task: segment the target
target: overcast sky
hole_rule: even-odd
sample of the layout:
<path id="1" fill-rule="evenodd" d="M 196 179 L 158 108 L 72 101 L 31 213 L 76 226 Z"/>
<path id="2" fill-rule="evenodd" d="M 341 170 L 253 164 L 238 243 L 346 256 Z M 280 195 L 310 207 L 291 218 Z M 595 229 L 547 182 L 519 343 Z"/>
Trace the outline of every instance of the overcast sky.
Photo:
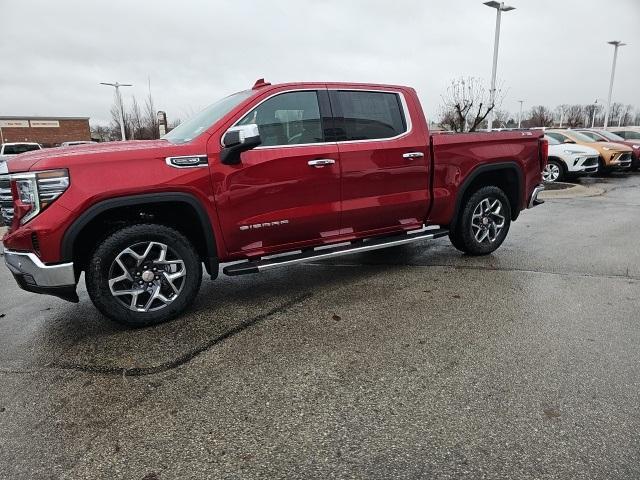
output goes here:
<path id="1" fill-rule="evenodd" d="M 431 120 L 436 117 L 441 97 L 452 77 L 477 76 L 489 83 L 496 11 L 483 5 L 481 0 L 266 0 L 180 0 L 108 0 L 0 0 L 1 23 L 0 34 L 0 115 L 90 116 L 93 122 L 108 122 L 113 90 L 97 83 L 118 81 L 135 84 L 124 93 L 127 104 L 134 93 L 141 101 L 146 94 L 148 77 L 157 108 L 167 111 L 168 119 L 184 118 L 224 95 L 250 87 L 259 76 L 273 83 L 293 81 L 353 81 L 407 84 L 416 88 Z M 507 92 L 502 108 L 517 113 L 519 99 L 524 99 L 526 108 L 540 103 L 552 107 L 562 103 L 588 103 L 597 98 L 606 99 L 613 52 L 607 40 L 622 40 L 630 45 L 620 48 L 613 100 L 640 107 L 640 0 L 511 0 L 516 10 L 503 14 L 498 75 Z"/>

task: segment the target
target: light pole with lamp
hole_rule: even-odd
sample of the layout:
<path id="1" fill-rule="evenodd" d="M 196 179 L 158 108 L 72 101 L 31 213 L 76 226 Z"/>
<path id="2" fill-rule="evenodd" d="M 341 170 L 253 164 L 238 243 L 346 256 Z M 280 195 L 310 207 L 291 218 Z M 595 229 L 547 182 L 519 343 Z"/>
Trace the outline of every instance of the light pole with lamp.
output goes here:
<path id="1" fill-rule="evenodd" d="M 121 87 L 134 86 L 131 84 L 122 84 L 117 82 L 113 83 L 100 82 L 101 85 L 111 86 L 115 88 L 116 96 L 119 106 L 120 119 L 121 137 L 122 141 L 126 140 L 125 128 L 124 123 L 124 109 L 121 95 L 119 89 Z"/>
<path id="2" fill-rule="evenodd" d="M 618 48 L 627 45 L 620 41 L 609 41 L 608 44 L 614 45 L 614 53 L 611 73 L 607 105 L 604 122 L 604 128 L 607 129 L 610 112 L 612 92 L 613 87 L 616 64 L 617 58 Z"/>
<path id="3" fill-rule="evenodd" d="M 505 5 L 504 2 L 488 1 L 483 4 L 497 10 L 494 44 L 493 60 L 490 95 L 490 102 L 492 110 L 490 111 L 488 121 L 488 130 L 491 131 L 494 117 L 495 97 L 495 88 L 497 65 L 500 31 L 501 17 L 501 13 L 513 10 L 516 8 L 514 7 Z"/>

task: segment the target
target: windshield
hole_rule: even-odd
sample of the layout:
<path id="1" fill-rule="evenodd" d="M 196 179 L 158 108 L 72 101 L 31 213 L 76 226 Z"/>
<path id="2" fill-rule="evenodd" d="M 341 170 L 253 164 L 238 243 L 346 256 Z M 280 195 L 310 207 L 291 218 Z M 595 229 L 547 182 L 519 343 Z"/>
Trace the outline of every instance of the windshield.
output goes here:
<path id="1" fill-rule="evenodd" d="M 561 144 L 561 142 L 554 138 L 546 135 L 545 136 L 544 138 L 548 141 L 549 145 L 557 145 Z"/>
<path id="2" fill-rule="evenodd" d="M 3 153 L 5 155 L 15 155 L 35 150 L 40 150 L 40 146 L 36 144 L 15 144 L 13 145 L 5 145 Z"/>
<path id="3" fill-rule="evenodd" d="M 621 137 L 613 133 L 606 131 L 599 131 L 598 133 L 602 136 L 609 140 L 613 142 L 620 142 L 625 140 Z"/>
<path id="4" fill-rule="evenodd" d="M 589 143 L 593 143 L 598 141 L 598 138 L 592 138 L 589 136 L 580 132 L 572 131 L 564 133 L 571 138 L 576 141 Z"/>
<path id="5" fill-rule="evenodd" d="M 243 101 L 253 95 L 254 92 L 250 90 L 239 92 L 218 101 L 198 113 L 193 117 L 178 126 L 161 138 L 177 144 L 185 143 L 193 139 L 203 132 L 229 112 Z"/>

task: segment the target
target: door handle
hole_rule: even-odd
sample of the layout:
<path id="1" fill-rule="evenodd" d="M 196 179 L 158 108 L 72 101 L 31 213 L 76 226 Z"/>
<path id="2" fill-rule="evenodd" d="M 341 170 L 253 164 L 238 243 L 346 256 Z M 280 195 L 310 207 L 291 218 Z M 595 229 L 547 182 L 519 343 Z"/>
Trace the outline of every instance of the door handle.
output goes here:
<path id="1" fill-rule="evenodd" d="M 407 159 L 411 159 L 424 157 L 424 154 L 421 152 L 411 152 L 403 154 L 403 158 Z"/>
<path id="2" fill-rule="evenodd" d="M 308 161 L 308 165 L 313 167 L 320 168 L 329 165 L 335 164 L 335 160 L 331 159 L 314 159 L 316 160 L 312 160 Z"/>

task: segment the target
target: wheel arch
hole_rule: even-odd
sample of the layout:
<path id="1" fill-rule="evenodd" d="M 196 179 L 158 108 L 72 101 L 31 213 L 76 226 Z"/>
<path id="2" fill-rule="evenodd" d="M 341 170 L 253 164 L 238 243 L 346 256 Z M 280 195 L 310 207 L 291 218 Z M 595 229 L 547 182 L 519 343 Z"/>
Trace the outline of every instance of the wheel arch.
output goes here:
<path id="1" fill-rule="evenodd" d="M 107 199 L 92 205 L 79 216 L 64 233 L 61 244 L 61 261 L 66 262 L 76 261 L 80 252 L 87 253 L 88 246 L 78 247 L 78 242 L 91 238 L 95 240 L 96 236 L 92 236 L 87 233 L 93 227 L 103 233 L 108 233 L 108 227 L 101 228 L 97 226 L 101 221 L 107 218 L 113 221 L 121 214 L 123 222 L 136 223 L 133 219 L 137 219 L 137 223 L 145 223 L 145 210 L 152 211 L 160 206 L 179 205 L 183 212 L 192 215 L 194 232 L 200 236 L 196 239 L 189 238 L 197 243 L 197 248 L 210 275 L 215 278 L 218 272 L 218 253 L 216 240 L 209 216 L 204 206 L 195 196 L 182 192 L 161 192 L 159 193 L 133 195 Z M 169 224 L 176 223 L 186 225 L 186 219 L 177 219 Z"/>
<path id="2" fill-rule="evenodd" d="M 484 186 L 493 185 L 502 189 L 509 200 L 511 208 L 511 220 L 515 221 L 518 217 L 521 210 L 521 201 L 524 190 L 524 174 L 519 164 L 514 161 L 508 161 L 497 163 L 477 166 L 473 171 L 469 173 L 459 189 L 456 198 L 453 220 L 456 221 L 464 201 L 467 198 L 480 188 Z M 507 175 L 503 175 L 506 171 Z"/>

